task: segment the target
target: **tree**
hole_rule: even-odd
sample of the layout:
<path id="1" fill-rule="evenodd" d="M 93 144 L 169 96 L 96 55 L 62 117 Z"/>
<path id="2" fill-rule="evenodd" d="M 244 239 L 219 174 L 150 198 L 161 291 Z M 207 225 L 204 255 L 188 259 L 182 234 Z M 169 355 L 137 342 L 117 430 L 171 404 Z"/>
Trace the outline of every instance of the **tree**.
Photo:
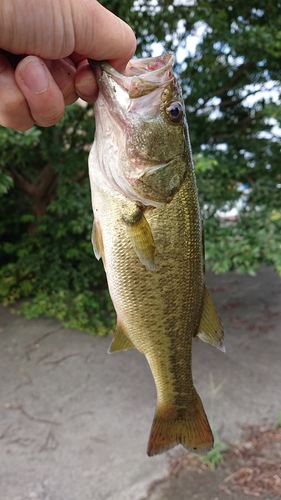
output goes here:
<path id="1" fill-rule="evenodd" d="M 94 257 L 91 243 L 92 215 L 87 163 L 87 158 L 94 134 L 93 110 L 75 105 L 68 108 L 63 120 L 55 127 L 47 128 L 33 127 L 30 131 L 23 133 L 1 128 L 0 133 L 2 181 L 2 192 L 7 190 L 13 180 L 14 186 L 9 193 L 1 198 L 0 211 L 0 233 L 1 237 L 0 252 L 0 297 L 4 303 L 10 303 L 22 298 L 28 298 L 20 308 L 29 317 L 45 314 L 58 317 L 65 325 L 84 329 L 100 334 L 104 333 L 113 326 L 114 316 L 106 286 L 104 270 Z"/>
<path id="2" fill-rule="evenodd" d="M 273 264 L 281 274 L 281 186 L 280 157 L 281 135 L 280 131 L 281 29 L 281 2 L 277 0 L 243 2 L 239 0 L 147 0 L 127 1 L 103 0 L 104 5 L 131 24 L 138 38 L 138 55 L 150 56 L 156 43 L 158 50 L 171 50 L 177 54 L 175 69 L 180 76 L 185 99 L 198 183 L 200 201 L 205 222 L 206 244 L 206 264 L 217 272 L 233 269 L 254 273 L 263 262 Z M 30 298 L 22 307 L 28 316 L 44 313 L 56 315 L 67 324 L 98 332 L 110 327 L 113 317 L 105 285 L 105 276 L 101 266 L 93 257 L 90 239 L 92 217 L 87 174 L 87 154 L 93 138 L 94 124 L 91 107 L 83 108 L 77 105 L 69 108 L 63 121 L 58 125 L 49 129 L 34 127 L 31 131 L 23 133 L 0 129 L 0 189 L 1 201 L 0 292 L 3 302 L 9 302 L 24 297 Z M 235 204 L 241 195 L 238 188 L 245 183 L 248 187 L 247 199 L 236 222 L 221 221 L 216 212 L 227 204 Z"/>
<path id="3" fill-rule="evenodd" d="M 176 67 L 181 79 L 189 123 L 192 148 L 195 158 L 200 200 L 205 220 L 206 242 L 206 263 L 216 271 L 225 271 L 232 269 L 254 273 L 262 262 L 273 263 L 281 274 L 280 237 L 281 215 L 280 129 L 281 65 L 281 2 L 277 0 L 262 1 L 218 0 L 171 1 L 167 0 L 150 1 L 138 0 L 126 18 L 135 28 L 140 44 L 140 50 L 150 55 L 152 42 L 161 42 L 165 49 L 178 53 L 180 48 L 184 48 L 188 54 Z M 214 215 L 225 203 L 234 204 L 241 195 L 237 187 L 246 184 L 249 188 L 248 198 L 243 212 L 235 223 L 223 223 Z M 195 50 L 189 50 L 192 35 L 198 38 Z"/>
<path id="4" fill-rule="evenodd" d="M 198 44 L 194 55 L 185 59 L 186 67 L 182 74 L 191 130 L 191 142 L 196 153 L 211 160 L 202 170 L 198 164 L 198 177 L 199 191 L 202 203 L 208 206 L 206 229 L 206 250 L 207 260 L 214 270 L 223 271 L 230 269 L 253 272 L 264 262 L 273 262 L 281 273 L 280 245 L 281 189 L 280 154 L 281 139 L 280 128 L 280 115 L 281 77 L 280 66 L 281 58 L 280 11 L 281 3 L 277 1 L 262 2 L 222 1 L 197 1 L 194 10 L 195 20 L 203 29 L 202 38 Z M 214 215 L 216 209 L 227 201 L 237 199 L 240 195 L 236 187 L 240 184 L 248 184 L 250 192 L 244 212 L 235 224 L 222 224 Z M 271 87 L 271 96 L 264 92 Z"/>

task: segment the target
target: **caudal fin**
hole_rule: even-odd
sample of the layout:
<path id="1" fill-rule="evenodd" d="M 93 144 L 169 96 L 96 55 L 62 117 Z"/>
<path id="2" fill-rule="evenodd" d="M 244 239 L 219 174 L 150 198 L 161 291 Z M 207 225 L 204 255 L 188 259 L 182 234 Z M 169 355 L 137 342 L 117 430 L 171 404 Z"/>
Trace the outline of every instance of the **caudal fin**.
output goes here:
<path id="1" fill-rule="evenodd" d="M 195 392 L 195 399 L 188 408 L 170 409 L 159 406 L 157 407 L 151 430 L 147 451 L 148 456 L 152 456 L 164 452 L 178 444 L 182 444 L 186 448 L 192 451 L 202 453 L 210 450 L 213 445 L 213 435 L 199 395 Z"/>

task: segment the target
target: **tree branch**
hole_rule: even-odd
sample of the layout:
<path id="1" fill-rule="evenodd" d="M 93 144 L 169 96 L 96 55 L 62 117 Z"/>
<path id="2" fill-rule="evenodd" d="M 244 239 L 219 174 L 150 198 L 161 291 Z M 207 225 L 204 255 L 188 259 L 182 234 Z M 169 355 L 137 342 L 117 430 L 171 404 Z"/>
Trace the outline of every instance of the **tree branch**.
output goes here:
<path id="1" fill-rule="evenodd" d="M 82 170 L 78 172 L 73 178 L 68 181 L 70 183 L 68 184 L 73 184 L 79 182 L 85 178 L 86 178 L 88 174 L 87 170 Z"/>
<path id="2" fill-rule="evenodd" d="M 44 215 L 53 193 L 57 182 L 58 175 L 53 168 L 51 162 L 48 162 L 45 166 L 40 174 L 37 178 L 34 184 L 29 183 L 14 167 L 11 167 L 4 169 L 9 172 L 13 179 L 16 185 L 31 197 L 32 201 L 32 209 L 35 215 L 40 216 Z"/>
<path id="3" fill-rule="evenodd" d="M 10 174 L 17 185 L 24 191 L 31 196 L 34 196 L 35 186 L 31 184 L 19 174 L 19 173 L 15 168 L 11 167 L 6 170 L 10 173 Z"/>
<path id="4" fill-rule="evenodd" d="M 254 62 L 250 61 L 247 62 L 242 64 L 241 65 L 231 78 L 225 84 L 225 85 L 218 90 L 215 95 L 218 96 L 222 94 L 233 87 L 234 85 L 246 71 L 251 70 L 253 70 L 256 66 Z"/>
<path id="5" fill-rule="evenodd" d="M 51 162 L 48 162 L 44 168 L 42 172 L 41 178 L 41 182 L 39 184 L 36 188 L 36 197 L 43 199 L 53 182 L 57 180 L 57 175 L 52 166 Z"/>
<path id="6" fill-rule="evenodd" d="M 237 128 L 232 132 L 223 134 L 213 135 L 211 139 L 215 141 L 218 140 L 231 138 L 233 137 L 239 133 L 239 131 L 244 130 L 246 126 L 254 120 L 258 120 L 264 116 L 260 113 L 260 114 L 253 116 L 255 117 L 248 116 L 236 124 Z"/>
<path id="7" fill-rule="evenodd" d="M 216 90 L 217 91 L 212 92 L 212 95 L 210 95 L 204 99 L 203 103 L 201 104 L 196 108 L 195 107 L 195 112 L 196 112 L 205 107 L 208 101 L 214 97 L 220 96 L 226 92 L 234 86 L 234 85 L 241 77 L 246 71 L 251 70 L 255 68 L 255 63 L 251 62 L 253 61 L 249 61 L 247 62 L 240 65 L 240 66 L 234 74 L 221 88 Z"/>

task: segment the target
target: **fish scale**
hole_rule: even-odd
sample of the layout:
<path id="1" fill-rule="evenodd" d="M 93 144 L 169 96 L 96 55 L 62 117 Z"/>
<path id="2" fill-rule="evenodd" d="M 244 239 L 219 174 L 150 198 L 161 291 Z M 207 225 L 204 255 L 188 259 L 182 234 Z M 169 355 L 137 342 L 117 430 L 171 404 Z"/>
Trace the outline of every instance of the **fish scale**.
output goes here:
<path id="1" fill-rule="evenodd" d="M 107 63 L 90 62 L 101 90 L 95 107 L 96 135 L 89 159 L 89 166 L 94 217 L 93 242 L 96 257 L 103 259 L 110 293 L 117 315 L 117 328 L 109 351 L 136 348 L 145 355 L 151 369 L 157 389 L 157 403 L 147 450 L 149 456 L 160 453 L 178 444 L 193 450 L 204 451 L 212 448 L 213 436 L 201 400 L 194 387 L 192 376 L 192 340 L 195 336 L 223 350 L 223 330 L 220 320 L 204 283 L 204 260 L 202 228 L 195 177 L 182 98 L 177 81 L 172 75 L 173 56 L 167 54 L 156 58 L 130 61 L 130 75 L 121 75 Z"/>

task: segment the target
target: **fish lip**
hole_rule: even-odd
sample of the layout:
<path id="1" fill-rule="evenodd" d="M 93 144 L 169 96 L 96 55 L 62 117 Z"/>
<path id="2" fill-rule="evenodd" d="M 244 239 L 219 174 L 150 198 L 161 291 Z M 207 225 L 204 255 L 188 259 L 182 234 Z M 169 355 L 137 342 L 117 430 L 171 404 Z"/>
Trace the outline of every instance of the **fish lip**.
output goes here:
<path id="1" fill-rule="evenodd" d="M 174 55 L 171 53 L 166 53 L 162 55 L 155 57 L 139 59 L 131 59 L 127 65 L 126 74 L 121 74 L 106 61 L 97 61 L 89 59 L 89 64 L 95 75 L 99 87 L 102 87 L 102 83 L 105 79 L 113 81 L 128 93 L 129 98 L 134 98 L 146 95 L 153 91 L 157 88 L 165 86 L 174 79 L 174 75 L 172 73 L 172 68 L 174 61 Z"/>

